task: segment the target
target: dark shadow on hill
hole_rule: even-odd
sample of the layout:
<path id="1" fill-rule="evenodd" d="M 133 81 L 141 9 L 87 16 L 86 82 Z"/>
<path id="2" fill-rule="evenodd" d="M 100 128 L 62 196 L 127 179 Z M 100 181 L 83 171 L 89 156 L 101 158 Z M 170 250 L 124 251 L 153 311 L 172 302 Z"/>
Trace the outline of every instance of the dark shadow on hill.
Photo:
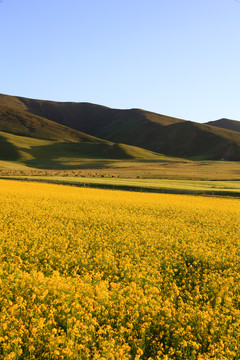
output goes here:
<path id="1" fill-rule="evenodd" d="M 219 160 L 223 159 L 231 161 L 239 161 L 240 149 L 240 138 L 238 134 L 225 133 L 220 130 L 222 129 L 216 129 L 212 127 L 207 127 L 201 124 L 190 122 L 192 121 L 185 121 L 185 122 L 173 124 L 164 127 L 160 135 L 156 135 L 156 142 L 153 141 L 149 147 L 150 150 L 156 151 L 171 156 L 177 156 L 183 158 L 195 160 Z"/>
<path id="2" fill-rule="evenodd" d="M 103 106 L 89 103 L 66 103 L 38 100 L 23 98 L 18 98 L 27 108 L 31 113 L 45 118 L 79 131 L 108 140 L 132 145 L 136 145 L 140 141 L 142 145 L 149 142 L 149 136 L 151 141 L 152 134 L 156 131 L 160 132 L 163 127 L 173 123 L 184 122 L 184 120 L 171 117 L 139 109 L 126 109 L 124 110 L 108 108 Z"/>
<path id="3" fill-rule="evenodd" d="M 29 153 L 35 158 L 24 162 L 26 166 L 49 169 L 50 168 L 54 169 L 69 168 L 67 169 L 81 168 L 81 164 L 79 162 L 83 161 L 82 167 L 89 167 L 93 168 L 100 167 L 102 168 L 109 167 L 109 159 L 132 159 L 117 143 L 112 145 L 101 143 L 84 143 L 63 142 L 59 143 L 56 143 L 49 145 L 31 147 Z M 87 164 L 85 159 L 92 159 Z M 68 161 L 72 163 L 68 165 Z"/>
<path id="4" fill-rule="evenodd" d="M 0 136 L 0 160 L 11 161 L 15 161 L 19 160 L 20 156 L 18 151 L 16 147 L 12 144 L 7 141 L 5 137 Z"/>

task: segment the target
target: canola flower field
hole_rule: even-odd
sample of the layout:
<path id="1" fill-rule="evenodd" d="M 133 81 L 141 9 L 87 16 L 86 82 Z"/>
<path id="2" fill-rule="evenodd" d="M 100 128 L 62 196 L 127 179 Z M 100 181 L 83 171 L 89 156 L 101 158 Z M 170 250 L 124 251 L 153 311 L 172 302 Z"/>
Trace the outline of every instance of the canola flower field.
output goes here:
<path id="1" fill-rule="evenodd" d="M 183 195 L 151 194 L 80 188 L 49 184 L 19 182 L 0 180 L 0 359 L 18 359 L 147 360 L 176 360 L 240 359 L 240 199 L 207 198 Z"/>

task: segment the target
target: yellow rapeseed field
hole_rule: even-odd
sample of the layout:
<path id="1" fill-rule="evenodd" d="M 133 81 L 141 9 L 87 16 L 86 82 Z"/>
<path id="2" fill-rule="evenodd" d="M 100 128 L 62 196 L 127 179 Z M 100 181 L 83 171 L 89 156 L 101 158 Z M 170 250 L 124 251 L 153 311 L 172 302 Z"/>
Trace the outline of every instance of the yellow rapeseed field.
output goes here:
<path id="1" fill-rule="evenodd" d="M 0 359 L 28 359 L 137 360 L 184 359 L 189 360 L 228 359 L 240 359 L 240 200 L 174 195 L 150 194 L 76 188 L 68 186 L 8 181 L 1 180 L 0 188 Z"/>

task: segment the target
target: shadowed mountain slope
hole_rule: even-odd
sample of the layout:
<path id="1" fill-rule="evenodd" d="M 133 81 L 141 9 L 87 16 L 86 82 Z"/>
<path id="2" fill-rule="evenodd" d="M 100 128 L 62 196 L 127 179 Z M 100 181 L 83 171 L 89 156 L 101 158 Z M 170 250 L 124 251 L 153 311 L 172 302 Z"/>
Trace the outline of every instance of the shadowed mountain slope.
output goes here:
<path id="1" fill-rule="evenodd" d="M 60 102 L 30 99 L 21 97 L 17 97 L 0 94 L 0 104 L 5 105 L 16 110 L 24 110 L 36 115 L 43 117 L 72 128 L 78 130 L 97 136 L 97 133 L 104 133 L 128 131 L 130 127 L 136 128 L 136 126 L 145 128 L 156 125 L 164 126 L 180 122 L 184 122 L 184 120 L 155 113 L 139 109 L 122 110 L 109 108 L 104 106 L 88 103 Z M 110 125 L 111 130 L 108 129 Z"/>
<path id="2" fill-rule="evenodd" d="M 25 111 L 16 110 L 9 107 L 0 105 L 0 131 L 8 132 L 13 134 L 48 140 L 74 141 L 101 142 L 105 142 L 90 135 L 84 134 L 84 133 L 67 127 L 52 121 Z"/>
<path id="3" fill-rule="evenodd" d="M 114 142 L 132 145 L 160 153 L 172 156 L 200 159 L 215 159 L 240 160 L 240 133 L 221 128 L 207 124 L 200 124 L 193 122 L 157 114 L 139 109 L 121 110 L 113 109 L 98 105 L 87 103 L 81 103 L 59 102 L 29 99 L 4 95 L 0 95 L 0 104 L 4 104 L 16 111 L 19 111 L 48 119 L 58 124 L 64 125 L 102 139 Z"/>
<path id="4" fill-rule="evenodd" d="M 232 120 L 224 118 L 214 121 L 211 121 L 205 124 L 213 126 L 230 130 L 240 132 L 240 121 Z"/>
<path id="5" fill-rule="evenodd" d="M 200 159 L 212 159 L 217 160 L 221 159 L 236 160 L 240 160 L 240 138 L 239 133 L 193 122 L 188 121 L 184 123 L 174 124 L 164 128 L 163 132 L 160 137 L 158 144 L 160 144 L 159 148 L 163 153 L 174 154 L 178 152 L 179 156 Z"/>

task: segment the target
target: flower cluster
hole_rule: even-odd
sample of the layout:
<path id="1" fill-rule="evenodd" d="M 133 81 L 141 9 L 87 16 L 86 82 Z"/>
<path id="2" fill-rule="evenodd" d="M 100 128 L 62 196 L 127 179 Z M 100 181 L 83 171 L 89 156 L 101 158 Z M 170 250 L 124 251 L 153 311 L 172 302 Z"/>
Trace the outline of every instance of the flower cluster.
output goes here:
<path id="1" fill-rule="evenodd" d="M 133 360 L 181 360 L 240 359 L 240 238 L 240 201 L 236 199 L 209 198 L 178 195 L 150 194 L 76 188 L 68 186 L 7 181 L 1 180 L 0 188 L 0 358 L 8 360 L 32 359 Z"/>

